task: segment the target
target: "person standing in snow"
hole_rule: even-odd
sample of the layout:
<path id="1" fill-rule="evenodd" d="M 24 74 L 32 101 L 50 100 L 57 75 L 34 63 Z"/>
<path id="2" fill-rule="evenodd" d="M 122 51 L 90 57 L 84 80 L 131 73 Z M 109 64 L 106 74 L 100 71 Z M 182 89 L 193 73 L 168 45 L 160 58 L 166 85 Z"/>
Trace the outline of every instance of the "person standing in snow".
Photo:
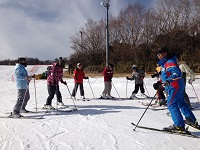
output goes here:
<path id="1" fill-rule="evenodd" d="M 183 132 L 185 131 L 185 123 L 183 119 L 183 117 L 181 113 L 182 112 L 185 117 L 186 121 L 193 125 L 194 126 L 198 126 L 198 123 L 194 115 L 187 104 L 185 103 L 184 98 L 184 82 L 183 80 L 181 71 L 178 64 L 176 55 L 172 53 L 168 53 L 168 48 L 164 47 L 157 52 L 157 56 L 159 60 L 158 64 L 162 66 L 161 76 L 161 80 L 160 84 L 159 81 L 157 82 L 161 87 L 163 85 L 168 94 L 167 101 L 168 108 L 172 118 L 174 124 L 168 127 L 162 128 L 165 130 Z"/>
<path id="2" fill-rule="evenodd" d="M 166 105 L 167 102 L 166 99 L 164 92 L 164 90 L 165 90 L 163 86 L 159 87 L 158 84 L 159 83 L 155 83 L 154 82 L 153 87 L 157 92 L 156 93 L 156 104 L 159 106 Z M 151 74 L 152 78 L 156 77 L 159 82 L 160 80 L 161 70 L 161 66 L 157 64 L 156 71 L 152 76 Z"/>
<path id="3" fill-rule="evenodd" d="M 139 68 L 135 65 L 133 65 L 132 68 L 133 72 L 132 73 L 132 77 L 128 77 L 127 75 L 126 79 L 129 80 L 135 80 L 135 90 L 133 91 L 131 97 L 130 95 L 130 99 L 137 99 L 136 95 L 138 92 L 140 88 L 141 94 L 141 96 L 145 98 L 147 98 L 147 95 L 143 93 L 145 93 L 144 84 L 143 80 L 145 76 L 144 70 L 140 69 L 137 69 Z"/>
<path id="4" fill-rule="evenodd" d="M 74 81 L 75 83 L 74 88 L 72 92 L 72 98 L 75 99 L 76 99 L 75 96 L 77 92 L 78 87 L 80 87 L 80 94 L 82 99 L 85 99 L 84 93 L 83 80 L 84 79 L 90 79 L 86 76 L 85 75 L 85 74 L 83 70 L 82 65 L 81 63 L 77 63 L 77 67 L 74 71 Z"/>
<path id="5" fill-rule="evenodd" d="M 104 89 L 102 93 L 102 96 L 101 97 L 105 99 L 109 98 L 108 99 L 114 98 L 111 96 L 112 83 L 113 73 L 114 64 L 113 66 L 113 64 L 109 64 L 108 66 L 104 68 L 103 72 L 104 82 Z"/>
<path id="6" fill-rule="evenodd" d="M 54 109 L 56 108 L 52 107 L 52 98 L 53 100 L 55 93 L 57 97 L 57 105 L 60 106 L 64 106 L 64 103 L 62 101 L 62 97 L 61 93 L 59 89 L 59 81 L 65 85 L 67 84 L 65 80 L 64 82 L 62 78 L 63 76 L 63 69 L 65 66 L 65 62 L 62 58 L 61 56 L 58 61 L 54 63 L 53 64 L 53 65 L 50 70 L 47 80 L 47 87 L 49 96 L 48 97 L 46 101 L 46 103 L 43 108 L 46 109 Z"/>
<path id="7" fill-rule="evenodd" d="M 177 58 L 179 62 L 177 63 L 179 63 L 179 67 L 182 73 L 182 77 L 184 80 L 184 84 L 185 86 L 183 87 L 186 87 L 186 79 L 187 73 L 190 77 L 190 79 L 188 81 L 189 84 L 192 84 L 193 81 L 195 81 L 195 77 L 194 73 L 187 64 L 183 61 L 179 61 L 180 59 L 180 55 L 177 55 Z M 188 96 L 185 89 L 184 90 L 184 99 L 186 103 L 190 108 L 191 110 L 192 108 L 189 97 Z"/>
<path id="8" fill-rule="evenodd" d="M 25 68 L 27 67 L 27 63 L 26 58 L 22 57 L 19 57 L 17 63 L 15 67 L 15 76 L 17 91 L 18 89 L 17 101 L 13 109 L 12 116 L 13 118 L 17 118 L 24 117 L 19 113 L 28 113 L 29 111 L 25 108 L 29 99 L 30 99 L 29 90 L 29 82 L 31 81 L 32 77 L 30 76 L 28 76 L 27 70 Z"/>

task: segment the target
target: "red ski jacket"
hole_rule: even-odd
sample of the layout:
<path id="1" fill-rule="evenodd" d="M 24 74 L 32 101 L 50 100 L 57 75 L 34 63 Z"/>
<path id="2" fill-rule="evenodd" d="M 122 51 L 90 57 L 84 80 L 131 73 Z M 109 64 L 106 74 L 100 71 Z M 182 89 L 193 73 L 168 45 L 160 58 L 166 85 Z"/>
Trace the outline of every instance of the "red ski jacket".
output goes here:
<path id="1" fill-rule="evenodd" d="M 104 81 L 105 82 L 111 81 L 113 76 L 113 70 L 111 70 L 107 67 L 105 67 L 103 71 Z"/>
<path id="2" fill-rule="evenodd" d="M 84 72 L 83 69 L 78 69 L 77 67 L 74 71 L 74 82 L 77 83 L 83 83 L 83 79 L 87 79 L 87 77 L 86 77 Z"/>

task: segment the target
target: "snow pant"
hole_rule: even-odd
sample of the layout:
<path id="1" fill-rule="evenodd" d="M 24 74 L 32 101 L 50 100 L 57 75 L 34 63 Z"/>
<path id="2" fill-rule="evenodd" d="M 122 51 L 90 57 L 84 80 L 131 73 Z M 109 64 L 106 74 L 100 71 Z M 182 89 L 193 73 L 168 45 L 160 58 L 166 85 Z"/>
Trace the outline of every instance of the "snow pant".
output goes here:
<path id="1" fill-rule="evenodd" d="M 190 107 L 188 108 L 192 108 L 189 98 L 186 92 L 185 91 L 184 89 L 184 97 L 185 103 Z"/>
<path id="2" fill-rule="evenodd" d="M 56 85 L 47 85 L 48 95 L 49 93 L 48 99 L 47 97 L 46 105 L 51 105 L 52 103 L 52 99 L 53 99 L 55 94 L 56 94 L 57 100 L 57 102 L 62 102 L 62 98 L 61 93 L 59 89 L 59 85 L 55 86 Z"/>
<path id="3" fill-rule="evenodd" d="M 131 93 L 133 94 L 137 94 L 139 90 L 139 87 L 141 92 L 141 93 L 145 93 L 144 87 L 142 82 L 141 84 L 135 84 L 135 90 Z"/>
<path id="4" fill-rule="evenodd" d="M 184 87 L 182 86 L 177 86 L 175 87 L 169 86 L 168 91 L 168 95 L 167 102 L 168 108 L 170 112 L 171 116 L 175 126 L 177 126 L 184 127 L 185 125 L 183 118 L 181 114 L 181 112 L 182 112 L 186 119 L 191 121 L 194 122 L 196 121 L 196 119 L 194 115 L 188 105 L 185 103 L 184 98 Z M 179 81 L 181 80 L 177 81 L 173 81 L 176 82 L 180 82 L 183 80 Z M 177 84 L 180 85 L 182 84 Z"/>
<path id="5" fill-rule="evenodd" d="M 26 89 L 18 89 L 17 101 L 15 105 L 13 110 L 13 114 L 18 114 L 21 112 L 19 111 L 25 109 L 26 106 L 28 101 L 30 98 L 29 89 L 28 88 Z"/>
<path id="6" fill-rule="evenodd" d="M 74 98 L 77 92 L 78 87 L 80 87 L 80 95 L 83 96 L 84 96 L 84 92 L 83 83 L 75 83 L 74 88 L 72 92 L 72 96 L 74 96 Z"/>
<path id="7" fill-rule="evenodd" d="M 108 82 L 104 82 L 104 91 L 102 93 L 103 95 L 107 95 L 105 94 L 110 95 L 112 87 L 112 81 L 106 81 Z"/>

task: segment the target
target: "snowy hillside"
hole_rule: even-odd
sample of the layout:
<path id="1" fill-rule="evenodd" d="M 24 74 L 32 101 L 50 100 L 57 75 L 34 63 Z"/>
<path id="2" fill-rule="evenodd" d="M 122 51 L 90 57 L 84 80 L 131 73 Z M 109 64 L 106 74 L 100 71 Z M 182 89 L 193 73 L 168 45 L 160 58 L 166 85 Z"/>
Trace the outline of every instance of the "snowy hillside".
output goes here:
<path id="1" fill-rule="evenodd" d="M 131 122 L 137 123 L 144 111 L 146 107 L 141 104 L 141 102 L 148 102 L 151 100 L 103 100 L 97 99 L 101 94 L 104 87 L 102 78 L 97 78 L 90 78 L 84 81 L 85 97 L 90 99 L 90 101 L 77 100 L 75 103 L 78 107 L 78 111 L 66 112 L 53 112 L 46 114 L 41 109 L 45 103 L 48 96 L 46 82 L 45 80 L 36 80 L 36 94 L 35 96 L 34 83 L 32 80 L 30 86 L 30 92 L 31 98 L 27 106 L 27 110 L 35 111 L 36 103 L 37 102 L 38 113 L 22 114 L 26 116 L 40 116 L 44 115 L 44 119 L 37 120 L 35 119 L 10 119 L 0 118 L 0 149 L 3 150 L 200 150 L 200 139 L 146 130 L 137 128 L 134 132 Z M 8 112 L 11 112 L 16 101 L 17 91 L 12 78 L 14 71 L 14 66 L 0 66 L 0 82 L 1 86 L 0 91 L 0 116 L 4 116 L 8 115 Z M 161 129 L 172 124 L 171 118 L 166 115 L 167 110 L 161 110 L 157 111 L 150 109 L 148 109 L 141 121 L 139 125 L 158 128 Z M 124 98 L 129 97 L 134 89 L 134 82 L 129 81 L 128 84 L 125 78 L 114 78 L 113 81 L 112 96 Z M 74 105 L 67 88 L 65 85 L 60 85 L 60 89 L 63 97 L 63 102 L 71 107 Z M 151 85 L 156 82 L 156 79 L 149 78 L 145 78 L 146 95 L 155 96 L 155 91 Z M 192 86 L 188 84 L 187 87 L 187 92 L 193 106 L 199 106 L 198 100 L 193 90 Z M 200 81 L 198 78 L 193 84 L 196 92 L 200 98 Z M 68 79 L 63 79 L 66 81 L 71 92 L 74 85 L 72 78 Z M 32 66 L 28 66 L 27 69 L 31 73 L 36 74 L 46 69 L 46 66 L 42 67 L 35 72 L 31 72 Z M 197 108 L 193 111 L 200 123 L 200 108 Z M 190 127 L 189 130 L 200 136 L 200 131 Z M 53 101 L 53 106 L 56 107 L 56 97 Z M 78 92 L 76 98 L 80 97 L 79 90 Z M 126 94 L 126 84 L 128 86 L 127 95 Z"/>

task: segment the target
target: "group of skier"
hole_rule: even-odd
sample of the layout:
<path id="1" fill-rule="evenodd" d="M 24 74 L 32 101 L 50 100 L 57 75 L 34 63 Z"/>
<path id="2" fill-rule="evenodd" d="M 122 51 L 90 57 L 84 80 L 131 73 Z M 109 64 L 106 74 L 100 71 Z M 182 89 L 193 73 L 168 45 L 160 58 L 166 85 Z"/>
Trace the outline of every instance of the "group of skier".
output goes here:
<path id="1" fill-rule="evenodd" d="M 157 76 L 159 80 L 153 84 L 154 89 L 157 90 L 157 99 L 160 105 L 164 105 L 167 103 L 168 108 L 174 123 L 172 126 L 164 128 L 166 130 L 170 130 L 185 131 L 185 122 L 181 113 L 182 112 L 187 122 L 197 127 L 198 123 L 194 115 L 191 110 L 191 105 L 188 97 L 185 92 L 186 80 L 186 73 L 189 73 L 190 77 L 189 83 L 192 84 L 195 78 L 193 71 L 184 63 L 179 61 L 180 57 L 173 53 L 169 53 L 168 49 L 165 47 L 157 51 L 156 54 L 159 60 L 157 63 L 158 67 L 156 73 L 152 75 L 152 78 Z M 16 85 L 18 90 L 17 101 L 12 112 L 12 116 L 16 118 L 21 117 L 21 113 L 25 113 L 30 112 L 25 108 L 30 97 L 29 92 L 29 83 L 34 76 L 28 76 L 27 70 L 25 68 L 27 65 L 26 59 L 22 57 L 19 58 L 15 68 Z M 45 106 L 44 104 L 44 109 L 56 109 L 52 105 L 52 100 L 56 94 L 57 100 L 57 105 L 64 106 L 62 100 L 62 96 L 59 89 L 59 82 L 67 86 L 66 81 L 63 81 L 63 69 L 65 66 L 65 61 L 60 57 L 58 61 L 53 64 L 49 71 L 49 74 L 47 78 L 47 88 L 49 96 L 47 98 Z M 136 95 L 140 88 L 141 96 L 145 98 L 148 97 L 145 93 L 144 85 L 144 81 L 145 74 L 144 69 L 138 68 L 137 65 L 133 65 L 132 68 L 133 72 L 131 77 L 126 77 L 127 80 L 135 80 L 135 88 L 130 97 L 130 99 L 137 99 Z M 74 88 L 71 96 L 75 100 L 76 93 L 79 86 L 80 94 L 83 99 L 85 98 L 84 93 L 83 83 L 83 79 L 89 79 L 85 74 L 82 68 L 82 64 L 78 63 L 76 68 L 74 71 Z M 113 73 L 114 65 L 110 64 L 103 69 L 104 82 L 104 89 L 101 98 L 108 99 L 114 98 L 111 95 Z M 163 93 L 166 92 L 166 94 Z"/>

